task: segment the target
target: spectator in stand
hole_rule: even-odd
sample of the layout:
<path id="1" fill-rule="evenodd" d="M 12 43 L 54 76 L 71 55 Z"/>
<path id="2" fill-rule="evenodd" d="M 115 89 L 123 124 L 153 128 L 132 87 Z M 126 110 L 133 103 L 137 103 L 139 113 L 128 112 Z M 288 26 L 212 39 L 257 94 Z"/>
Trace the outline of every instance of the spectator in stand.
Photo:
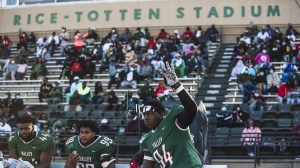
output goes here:
<path id="1" fill-rule="evenodd" d="M 244 84 L 243 82 L 243 103 L 247 103 L 251 94 L 255 93 L 254 92 L 257 88 L 252 82 L 248 80 L 248 82 L 247 80 Z"/>
<path id="2" fill-rule="evenodd" d="M 209 40 L 209 38 L 205 31 L 203 29 L 201 32 L 201 35 L 198 39 L 198 40 L 201 45 L 202 46 L 206 46 L 206 44 Z"/>
<path id="3" fill-rule="evenodd" d="M 273 41 L 269 47 L 270 55 L 269 53 L 271 61 L 271 62 L 278 61 L 282 61 L 282 56 L 283 54 L 282 47 L 279 40 L 273 40 Z"/>
<path id="4" fill-rule="evenodd" d="M 77 89 L 73 94 L 72 97 L 71 97 L 69 102 L 68 105 L 65 106 L 64 111 L 69 112 L 70 110 L 74 110 L 78 112 L 82 111 L 82 107 L 84 103 L 83 104 L 83 100 L 82 100 L 80 95 L 79 94 Z"/>
<path id="5" fill-rule="evenodd" d="M 49 123 L 48 117 L 46 113 L 44 112 L 40 112 L 42 113 L 39 113 L 36 124 L 39 130 L 41 130 L 41 128 L 42 124 Z"/>
<path id="6" fill-rule="evenodd" d="M 160 81 L 158 84 L 158 86 L 155 90 L 154 94 L 154 98 L 158 99 L 160 97 L 163 95 L 164 95 L 164 91 L 167 90 L 166 86 L 165 86 L 163 81 Z"/>
<path id="7" fill-rule="evenodd" d="M 29 46 L 33 48 L 35 48 L 36 44 L 36 37 L 34 33 L 35 32 L 31 32 L 29 36 L 28 35 L 28 40 L 27 41 Z"/>
<path id="8" fill-rule="evenodd" d="M 197 39 L 199 39 L 201 36 L 201 34 L 203 30 L 202 31 L 202 26 L 198 26 L 194 33 L 194 37 Z"/>
<path id="9" fill-rule="evenodd" d="M 121 85 L 123 88 L 127 88 L 127 87 L 135 89 L 137 88 L 138 78 L 138 74 L 134 69 L 133 67 L 130 67 L 130 70 L 126 75 L 124 79 L 121 83 Z"/>
<path id="10" fill-rule="evenodd" d="M 197 70 L 198 77 L 200 77 L 200 73 L 201 74 L 206 77 L 207 75 L 207 69 L 209 65 L 207 59 L 207 55 L 204 50 L 203 48 L 198 48 L 197 51 L 196 56 L 198 64 L 198 72 Z"/>
<path id="11" fill-rule="evenodd" d="M 57 46 L 58 48 L 60 41 L 59 36 L 56 35 L 56 32 L 53 32 L 52 35 L 50 35 L 48 39 L 48 43 L 51 44 L 52 42 L 53 41 L 56 47 Z"/>
<path id="12" fill-rule="evenodd" d="M 280 77 L 276 72 L 275 74 L 275 69 L 274 67 L 270 67 L 269 70 L 269 74 L 267 76 L 267 89 L 269 93 L 277 93 L 278 91 L 279 86 L 280 88 L 281 81 Z"/>
<path id="13" fill-rule="evenodd" d="M 144 36 L 144 34 L 142 32 L 140 27 L 139 26 L 136 30 L 136 32 L 133 37 L 134 42 L 134 46 L 136 47 L 141 45 L 141 40 Z"/>
<path id="14" fill-rule="evenodd" d="M 208 37 L 210 42 L 216 43 L 217 41 L 217 37 L 219 33 L 217 29 L 216 29 L 214 24 L 209 28 L 208 28 L 206 32 L 206 36 Z"/>
<path id="15" fill-rule="evenodd" d="M 261 130 L 257 127 L 255 125 L 253 120 L 251 119 L 250 118 L 247 122 L 246 126 L 243 131 L 242 134 L 241 142 L 243 143 L 247 151 L 247 152 L 250 157 L 254 157 L 256 154 L 256 146 L 260 140 L 261 138 Z"/>
<path id="16" fill-rule="evenodd" d="M 82 86 L 79 86 L 78 88 L 78 92 L 80 96 L 80 97 L 85 105 L 89 104 L 90 102 L 91 94 L 91 90 L 89 86 L 88 88 L 86 81 L 84 81 L 83 83 L 82 81 Z"/>
<path id="17" fill-rule="evenodd" d="M 148 40 L 150 40 L 151 36 L 151 34 L 148 27 L 145 27 L 144 30 L 145 31 L 144 34 L 144 38 Z"/>
<path id="18" fill-rule="evenodd" d="M 64 134 L 66 133 L 66 129 L 61 120 L 56 120 L 57 121 L 53 124 L 52 128 L 52 131 L 51 131 L 54 135 L 53 134 L 55 145 L 55 150 L 56 148 L 55 155 L 56 153 L 59 157 L 61 154 L 61 152 L 64 147 L 63 142 L 65 141 L 66 137 Z"/>
<path id="19" fill-rule="evenodd" d="M 153 99 L 154 90 L 152 86 L 150 86 L 148 81 L 146 79 L 144 82 L 144 85 L 139 89 L 138 94 L 140 98 L 143 102 L 144 103 L 154 100 Z"/>
<path id="20" fill-rule="evenodd" d="M 172 60 L 172 65 L 174 66 L 175 70 L 176 73 L 178 77 L 183 78 L 185 74 L 185 68 L 186 68 L 184 60 L 181 58 L 181 54 L 180 53 L 176 53 L 176 58 Z"/>
<path id="21" fill-rule="evenodd" d="M 142 64 L 139 72 L 139 80 L 142 81 L 146 79 L 147 80 L 152 81 L 153 77 L 152 74 L 153 76 L 153 69 L 150 63 L 150 60 L 147 59 L 145 62 L 141 61 Z"/>
<path id="22" fill-rule="evenodd" d="M 125 63 L 129 65 L 129 66 L 133 66 L 134 65 L 136 60 L 137 60 L 137 56 L 132 45 L 129 44 L 127 47 L 127 50 L 125 54 Z"/>
<path id="23" fill-rule="evenodd" d="M 186 27 L 186 31 L 183 33 L 182 37 L 188 39 L 193 39 L 194 35 L 190 28 L 191 27 Z"/>
<path id="24" fill-rule="evenodd" d="M 242 111 L 240 107 L 240 105 L 234 105 L 233 109 L 232 109 L 233 125 L 235 127 L 237 127 L 244 126 L 249 118 L 249 113 L 247 112 Z"/>
<path id="25" fill-rule="evenodd" d="M 267 48 L 264 46 L 261 53 L 257 54 L 257 55 L 254 60 L 255 60 L 255 63 L 259 65 L 262 64 L 269 64 L 270 62 L 270 57 L 267 53 Z"/>
<path id="26" fill-rule="evenodd" d="M 48 71 L 44 61 L 42 58 L 37 58 L 36 63 L 32 66 L 32 70 L 30 78 L 32 80 L 38 79 L 41 76 L 46 76 L 48 73 Z"/>
<path id="27" fill-rule="evenodd" d="M 260 90 L 258 89 L 256 89 L 254 93 L 250 94 L 248 97 L 248 110 L 251 114 L 252 112 L 253 114 L 254 110 L 259 110 L 260 112 L 264 112 L 266 107 L 267 110 L 269 110 L 273 107 L 271 105 L 269 106 L 267 105 L 266 100 L 263 96 Z"/>
<path id="28" fill-rule="evenodd" d="M 96 70 L 96 66 L 94 62 L 93 64 L 91 57 L 86 57 L 86 60 L 83 68 L 85 76 L 89 75 L 89 78 L 92 79 L 94 78 L 94 73 Z"/>
<path id="29" fill-rule="evenodd" d="M 101 125 L 99 129 L 99 131 L 100 135 L 111 136 L 115 134 L 116 130 L 110 127 L 109 124 L 109 120 L 105 118 L 101 120 Z"/>
<path id="30" fill-rule="evenodd" d="M 163 63 L 163 62 L 159 55 L 157 55 L 152 59 L 151 64 L 154 68 L 158 65 L 162 63 Z M 160 74 L 156 71 L 153 71 L 153 78 L 160 78 Z"/>
<path id="31" fill-rule="evenodd" d="M 95 88 L 94 95 L 92 98 L 92 103 L 95 104 L 102 104 L 104 101 L 104 92 L 103 87 L 101 81 L 97 81 L 95 84 Z"/>
<path id="32" fill-rule="evenodd" d="M 82 66 L 80 61 L 79 58 L 75 58 L 75 59 L 70 68 L 70 77 L 72 78 L 76 76 L 79 76 L 77 77 L 83 78 L 84 71 L 83 66 Z"/>
<path id="33" fill-rule="evenodd" d="M 76 123 L 72 123 L 71 127 L 67 130 L 68 132 L 69 133 L 74 134 L 78 134 L 78 127 Z"/>
<path id="34" fill-rule="evenodd" d="M 283 83 L 279 86 L 277 96 L 277 100 L 279 104 L 280 105 L 284 103 L 287 103 L 287 98 L 289 98 L 289 94 L 291 91 L 293 86 L 294 80 L 293 78 L 289 78 L 286 82 L 287 83 Z"/>
<path id="35" fill-rule="evenodd" d="M 107 104 L 106 109 L 109 110 L 113 110 L 115 105 L 116 107 L 118 104 L 118 97 L 116 96 L 114 91 L 112 89 L 108 94 Z"/>
<path id="36" fill-rule="evenodd" d="M 21 60 L 21 62 L 22 63 L 18 64 L 18 68 L 16 72 L 16 79 L 19 80 L 23 80 L 27 72 L 28 65 L 26 60 Z"/>
<path id="37" fill-rule="evenodd" d="M 125 32 L 121 34 L 120 41 L 123 42 L 124 45 L 124 43 L 127 44 L 131 41 L 132 37 L 132 33 L 130 32 L 129 28 L 125 28 Z"/>
<path id="38" fill-rule="evenodd" d="M 185 54 L 188 58 L 191 54 L 192 55 L 197 53 L 197 51 L 194 46 L 195 45 L 191 45 L 189 49 L 185 51 L 187 52 Z"/>
<path id="39" fill-rule="evenodd" d="M 159 32 L 157 39 L 158 37 L 158 39 L 163 41 L 168 39 L 169 38 L 169 34 L 164 30 L 166 29 L 161 29 L 160 34 Z"/>
<path id="40" fill-rule="evenodd" d="M 74 83 L 73 81 L 70 87 L 70 92 L 66 94 L 66 102 L 69 103 L 70 99 L 74 93 L 74 92 L 78 90 L 78 88 L 82 86 L 82 82 L 78 79 L 81 79 L 77 76 L 74 77 Z"/>
<path id="41" fill-rule="evenodd" d="M 37 46 L 36 57 L 40 57 L 44 58 L 44 56 L 47 51 L 47 49 L 50 44 L 47 40 L 47 38 L 45 37 L 41 38 L 39 38 L 37 42 Z"/>
<path id="42" fill-rule="evenodd" d="M 258 33 L 256 37 L 264 42 L 267 40 L 265 39 L 271 39 L 271 36 L 266 29 L 266 27 L 263 27 L 261 31 Z"/>
<path id="43" fill-rule="evenodd" d="M 25 56 L 28 50 L 28 37 L 26 33 L 24 32 L 21 33 L 20 31 L 19 36 L 19 43 L 17 45 L 17 51 L 18 49 L 17 53 L 18 57 Z"/>
<path id="44" fill-rule="evenodd" d="M 3 58 L 5 59 L 9 58 L 10 54 L 10 49 L 12 45 L 12 43 L 10 39 L 9 39 L 7 35 L 4 35 L 4 37 L 2 41 L 1 45 L 3 52 L 3 56 L 4 54 Z"/>
<path id="45" fill-rule="evenodd" d="M 165 90 L 163 94 L 159 97 L 159 101 L 162 102 L 169 101 L 173 101 L 176 99 L 171 95 L 169 94 L 169 90 L 167 90 L 169 89 Z"/>
<path id="46" fill-rule="evenodd" d="M 242 60 L 238 60 L 237 64 L 234 66 L 231 72 L 231 77 L 238 77 L 236 76 L 240 75 L 240 73 L 244 70 L 246 69 L 244 68 L 247 68 L 244 64 Z"/>
<path id="47" fill-rule="evenodd" d="M 106 40 L 107 39 L 111 39 L 114 43 L 118 43 L 119 39 L 120 38 L 116 28 L 114 27 L 110 30 L 112 31 L 108 33 L 108 35 L 103 39 Z"/>
<path id="48" fill-rule="evenodd" d="M 95 28 L 89 28 L 87 33 L 86 33 L 83 35 L 87 44 L 87 45 L 91 45 L 93 44 L 97 41 L 99 37 L 97 33 L 96 32 Z"/>
<path id="49" fill-rule="evenodd" d="M 139 119 L 138 115 L 135 115 L 131 121 L 129 122 L 128 123 L 125 129 L 126 136 L 127 135 L 135 135 L 140 132 L 146 132 L 147 130 L 146 126 L 145 125 L 143 116 L 142 115 Z"/>
<path id="50" fill-rule="evenodd" d="M 220 112 L 216 113 L 217 123 L 217 127 L 222 127 L 224 126 L 231 127 L 233 123 L 233 116 L 231 111 L 226 109 L 228 108 L 225 106 L 222 107 Z"/>
<path id="51" fill-rule="evenodd" d="M 40 87 L 40 91 L 38 95 L 39 97 L 39 101 L 42 102 L 44 101 L 41 99 L 45 98 L 49 98 L 50 96 L 50 92 L 51 92 L 53 87 L 52 84 L 51 85 L 48 81 L 48 79 L 49 78 L 45 77 L 44 76 L 43 81 Z"/>
<path id="52" fill-rule="evenodd" d="M 0 118 L 0 137 L 8 137 L 8 136 L 12 131 L 12 129 L 10 125 L 8 124 L 7 123 L 5 118 L 1 113 Z"/>
<path id="53" fill-rule="evenodd" d="M 11 80 L 14 80 L 12 81 L 16 80 L 15 75 L 18 68 L 18 64 L 15 64 L 15 61 L 13 60 L 12 59 L 5 69 L 5 72 L 3 72 L 3 81 L 6 81 L 6 77 L 9 73 L 11 76 Z"/>
<path id="54" fill-rule="evenodd" d="M 82 36 L 78 30 L 77 30 L 74 35 L 75 43 L 75 47 L 79 52 L 84 45 L 85 45 L 84 41 L 84 37 Z"/>
<path id="55" fill-rule="evenodd" d="M 55 81 L 55 85 L 52 89 L 49 95 L 51 96 L 47 99 L 48 106 L 49 105 L 53 104 L 57 104 L 61 102 L 62 102 L 63 96 L 63 89 L 60 85 L 60 81 Z"/>
<path id="56" fill-rule="evenodd" d="M 198 61 L 196 57 L 195 58 L 195 54 L 191 54 L 190 58 L 188 58 L 186 67 L 188 67 L 184 70 L 188 70 L 187 71 L 185 75 L 186 76 L 192 72 L 196 72 L 197 74 L 198 70 L 199 67 L 198 66 Z"/>
<path id="57" fill-rule="evenodd" d="M 66 55 L 65 50 L 68 45 L 69 45 L 70 41 L 70 33 L 68 32 L 67 31 L 66 27 L 61 27 L 62 30 L 59 36 L 60 42 L 61 53 L 61 57 L 65 57 Z"/>
<path id="58" fill-rule="evenodd" d="M 292 24 L 290 23 L 289 23 L 286 31 L 286 35 L 288 35 L 292 33 L 293 31 L 297 37 L 299 34 L 299 32 L 295 29 L 294 29 Z"/>
<path id="59" fill-rule="evenodd" d="M 256 86 L 261 92 L 265 94 L 267 90 L 267 79 L 266 74 L 264 68 L 260 68 L 256 75 L 255 80 Z"/>
<path id="60" fill-rule="evenodd" d="M 114 73 L 110 73 L 110 80 L 108 85 L 108 89 L 110 89 L 112 85 L 112 84 L 116 84 L 117 85 L 116 87 L 118 90 L 121 84 L 121 80 L 122 80 L 120 76 L 121 72 L 122 73 L 119 69 Z M 123 74 L 125 74 L 125 72 L 123 69 Z"/>

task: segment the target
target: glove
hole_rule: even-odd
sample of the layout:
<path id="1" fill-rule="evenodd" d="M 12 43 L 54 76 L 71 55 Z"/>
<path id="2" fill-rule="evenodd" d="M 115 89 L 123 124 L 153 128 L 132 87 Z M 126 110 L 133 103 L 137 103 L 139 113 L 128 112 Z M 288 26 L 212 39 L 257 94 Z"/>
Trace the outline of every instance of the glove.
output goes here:
<path id="1" fill-rule="evenodd" d="M 155 66 L 156 71 L 158 71 L 158 73 L 164 77 L 164 81 L 165 85 L 170 86 L 173 88 L 179 81 L 176 75 L 174 68 L 174 66 L 170 67 L 169 63 L 167 62 L 166 61 L 166 65 L 165 67 L 164 63 L 157 64 L 156 68 Z"/>
<path id="2" fill-rule="evenodd" d="M 135 160 L 132 160 L 131 164 L 130 162 L 130 168 L 140 168 L 140 166 Z"/>

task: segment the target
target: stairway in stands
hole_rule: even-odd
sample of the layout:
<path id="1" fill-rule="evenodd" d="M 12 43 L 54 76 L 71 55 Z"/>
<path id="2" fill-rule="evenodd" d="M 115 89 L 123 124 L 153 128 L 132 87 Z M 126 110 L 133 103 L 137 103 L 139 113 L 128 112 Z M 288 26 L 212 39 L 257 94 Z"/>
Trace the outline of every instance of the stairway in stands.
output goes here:
<path id="1" fill-rule="evenodd" d="M 216 125 L 216 119 L 215 114 L 221 110 L 222 104 L 225 100 L 225 96 L 227 93 L 228 84 L 228 80 L 230 76 L 232 68 L 232 62 L 231 58 L 233 54 L 234 44 L 221 44 L 217 52 L 208 69 L 208 76 L 204 78 L 204 80 L 201 85 L 195 98 L 197 102 L 200 100 L 202 100 L 206 106 L 207 111 L 209 120 L 209 124 L 212 128 L 208 130 L 213 132 Z"/>

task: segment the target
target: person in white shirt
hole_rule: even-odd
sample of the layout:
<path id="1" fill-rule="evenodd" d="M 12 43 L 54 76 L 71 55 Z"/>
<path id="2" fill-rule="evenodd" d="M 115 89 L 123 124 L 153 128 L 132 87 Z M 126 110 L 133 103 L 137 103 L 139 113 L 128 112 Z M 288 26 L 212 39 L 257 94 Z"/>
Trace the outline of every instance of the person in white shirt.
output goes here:
<path id="1" fill-rule="evenodd" d="M 54 31 L 50 37 L 49 35 L 48 42 L 50 45 L 53 40 L 55 41 L 55 45 L 58 46 L 59 46 L 59 41 L 60 41 L 58 36 L 57 36 L 55 32 Z"/>
<path id="2" fill-rule="evenodd" d="M 42 55 L 42 58 L 47 51 L 47 48 L 49 44 L 46 37 L 42 38 L 39 38 L 37 42 L 37 51 L 36 55 L 37 57 L 41 57 Z"/>
<path id="3" fill-rule="evenodd" d="M 258 38 L 264 41 L 267 39 L 265 38 L 271 39 L 271 37 L 269 33 L 267 32 L 265 28 L 261 28 L 263 29 L 257 34 L 257 38 Z"/>
<path id="4" fill-rule="evenodd" d="M 71 33 L 67 32 L 66 27 L 62 27 L 62 31 L 59 36 L 60 42 L 61 53 L 61 57 L 67 56 L 66 55 L 66 54 L 64 50 L 69 44 L 70 42 L 70 34 Z"/>
<path id="5" fill-rule="evenodd" d="M 78 80 L 81 79 L 77 76 L 74 77 L 74 81 L 71 85 L 70 88 L 70 92 L 66 94 L 66 102 L 69 103 L 70 99 L 71 98 L 75 91 L 77 91 L 79 87 L 82 87 L 82 82 Z"/>
<path id="6" fill-rule="evenodd" d="M 0 135 L 1 137 L 8 136 L 12 131 L 12 130 L 9 124 L 6 123 L 6 119 L 5 118 L 1 116 L 0 119 Z"/>

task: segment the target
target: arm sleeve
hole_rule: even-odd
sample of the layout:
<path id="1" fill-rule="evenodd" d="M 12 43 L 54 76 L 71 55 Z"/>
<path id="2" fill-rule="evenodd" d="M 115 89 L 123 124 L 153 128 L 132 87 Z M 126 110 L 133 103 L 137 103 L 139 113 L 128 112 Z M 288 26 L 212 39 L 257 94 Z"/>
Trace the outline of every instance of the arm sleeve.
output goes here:
<path id="1" fill-rule="evenodd" d="M 186 127 L 190 125 L 193 121 L 197 113 L 197 106 L 194 100 L 190 95 L 184 88 L 183 90 L 178 93 L 178 96 L 181 102 L 184 107 L 183 113 L 182 111 L 177 117 L 178 122 L 183 126 Z"/>

